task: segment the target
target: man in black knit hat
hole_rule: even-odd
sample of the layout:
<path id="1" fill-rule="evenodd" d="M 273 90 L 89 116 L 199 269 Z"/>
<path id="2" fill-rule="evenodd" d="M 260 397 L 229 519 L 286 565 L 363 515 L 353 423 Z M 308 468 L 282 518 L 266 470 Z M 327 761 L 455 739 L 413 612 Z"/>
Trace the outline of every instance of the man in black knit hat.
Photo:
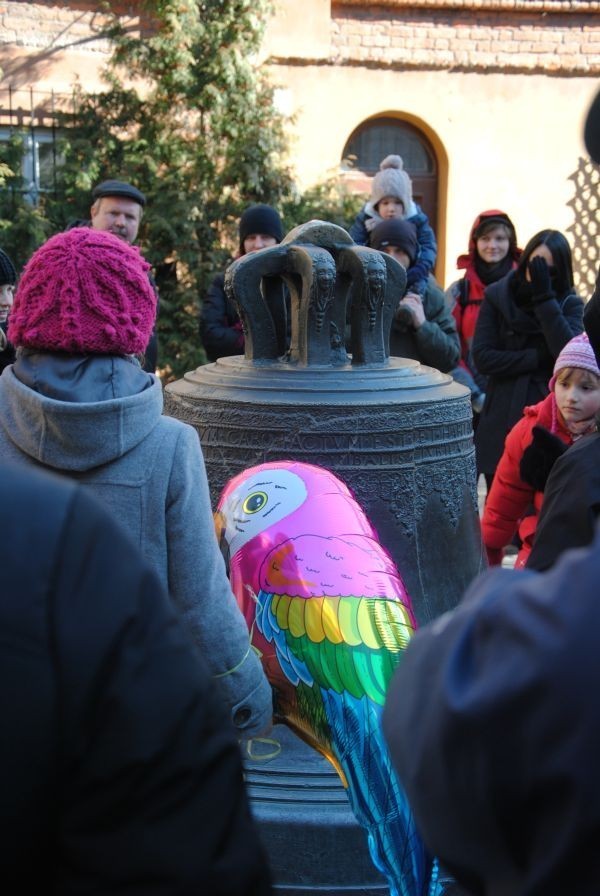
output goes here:
<path id="1" fill-rule="evenodd" d="M 200 318 L 200 335 L 208 360 L 214 361 L 221 357 L 244 354 L 244 336 L 240 319 L 235 308 L 226 296 L 224 288 L 224 274 L 218 274 L 213 280 L 203 301 Z M 246 209 L 242 215 L 239 224 L 239 244 L 238 257 L 273 246 L 281 242 L 284 234 L 281 219 L 277 211 L 269 205 L 257 204 Z"/>
<path id="2" fill-rule="evenodd" d="M 457 366 L 460 356 L 460 343 L 454 319 L 446 303 L 444 294 L 434 277 L 430 274 L 427 281 L 427 286 L 423 295 L 410 291 L 397 298 L 397 307 L 390 335 L 390 355 L 411 358 L 446 373 Z M 414 265 L 418 251 L 417 233 L 415 225 L 411 221 L 395 218 L 380 223 L 371 231 L 369 246 L 390 255 L 408 271 Z"/>

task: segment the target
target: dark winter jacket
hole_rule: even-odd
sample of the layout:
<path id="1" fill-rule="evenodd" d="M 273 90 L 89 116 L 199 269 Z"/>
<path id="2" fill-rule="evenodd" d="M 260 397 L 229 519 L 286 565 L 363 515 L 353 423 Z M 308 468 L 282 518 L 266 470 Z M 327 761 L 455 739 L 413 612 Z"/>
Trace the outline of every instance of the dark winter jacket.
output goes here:
<path id="1" fill-rule="evenodd" d="M 15 359 L 15 350 L 13 345 L 8 340 L 6 334 L 8 322 L 0 323 L 0 374 L 8 364 L 12 364 Z"/>
<path id="2" fill-rule="evenodd" d="M 119 894 L 134 896 L 210 893 L 226 895 L 269 893 L 268 875 L 261 847 L 249 817 L 236 738 L 204 665 L 154 573 L 104 510 L 79 486 L 30 469 L 1 466 L 0 471 L 0 631 L 0 714 L 3 722 L 0 743 L 0 848 L 4 892 Z"/>
<path id="3" fill-rule="evenodd" d="M 562 553 L 570 548 L 588 546 L 592 541 L 597 520 L 600 515 L 600 433 L 583 436 L 554 464 L 545 489 L 544 498 L 532 550 L 527 563 L 527 568 L 543 571 L 554 565 Z"/>
<path id="4" fill-rule="evenodd" d="M 427 289 L 428 279 L 434 268 L 437 257 L 437 243 L 436 238 L 427 216 L 417 204 L 413 202 L 404 219 L 414 224 L 417 232 L 418 254 L 415 262 L 407 273 L 407 290 L 423 295 Z M 368 245 L 370 233 L 383 220 L 368 202 L 358 214 L 348 231 L 354 242 L 360 245 Z"/>
<path id="5" fill-rule="evenodd" d="M 536 405 L 525 408 L 523 416 L 509 432 L 485 505 L 482 520 L 482 535 L 490 564 L 500 564 L 502 557 L 502 548 L 509 544 L 517 531 L 521 545 L 515 564 L 515 568 L 523 568 L 530 552 L 544 495 L 543 491 L 522 478 L 522 463 L 524 455 L 528 458 L 537 450 L 538 456 L 530 460 L 539 468 L 542 462 L 541 454 L 542 446 L 539 439 L 534 442 L 534 426 L 543 427 L 550 441 L 554 415 L 556 414 L 556 436 L 565 448 L 573 442 L 571 434 L 561 421 L 560 415 L 553 413 L 554 394 L 552 393 Z"/>
<path id="6" fill-rule="evenodd" d="M 244 337 L 241 321 L 235 307 L 226 294 L 224 288 L 224 274 L 218 274 L 213 280 L 203 300 L 200 318 L 200 335 L 205 352 L 209 361 L 215 361 L 220 357 L 244 354 Z"/>
<path id="7" fill-rule="evenodd" d="M 594 293 L 586 305 L 584 313 L 584 327 L 596 356 L 597 362 L 600 367 L 600 269 L 599 267 Z"/>
<path id="8" fill-rule="evenodd" d="M 426 320 L 420 328 L 416 330 L 401 308 L 394 318 L 390 335 L 390 356 L 411 358 L 446 373 L 457 365 L 460 354 L 460 345 L 455 323 L 451 313 L 446 305 L 444 293 L 436 282 L 433 277 L 429 277 L 427 290 L 422 298 Z"/>
<path id="9" fill-rule="evenodd" d="M 224 287 L 224 274 L 219 274 L 214 278 L 204 299 L 200 315 L 200 336 L 208 361 L 215 361 L 221 357 L 244 355 L 245 349 L 245 340 L 241 321 L 236 308 L 227 296 Z M 289 290 L 281 284 L 276 292 L 277 302 L 281 294 L 281 299 L 285 304 L 285 310 L 287 329 L 287 342 L 281 347 L 282 353 L 289 344 L 291 335 L 290 302 Z"/>
<path id="10" fill-rule="evenodd" d="M 600 748 L 600 706 L 595 694 L 600 676 L 598 574 L 600 567 L 600 533 L 592 548 L 567 553 L 550 573 L 540 575 L 530 571 L 494 570 L 481 576 L 458 607 L 415 633 L 391 682 L 384 715 L 384 730 L 419 829 L 428 847 L 455 875 L 469 893 L 484 896 L 597 896 L 600 876 L 600 776 L 597 771 Z M 580 450 L 584 439 L 568 452 Z"/>
<path id="11" fill-rule="evenodd" d="M 558 354 L 570 339 L 583 331 L 583 301 L 574 294 L 533 304 L 533 310 L 529 311 L 518 305 L 514 296 L 517 272 L 511 272 L 508 276 L 488 287 L 479 314 L 473 342 L 473 355 L 478 371 L 488 377 L 486 399 L 475 434 L 478 472 L 493 476 L 501 455 L 507 434 L 521 416 L 525 406 L 535 404 L 548 394 L 548 386 Z"/>

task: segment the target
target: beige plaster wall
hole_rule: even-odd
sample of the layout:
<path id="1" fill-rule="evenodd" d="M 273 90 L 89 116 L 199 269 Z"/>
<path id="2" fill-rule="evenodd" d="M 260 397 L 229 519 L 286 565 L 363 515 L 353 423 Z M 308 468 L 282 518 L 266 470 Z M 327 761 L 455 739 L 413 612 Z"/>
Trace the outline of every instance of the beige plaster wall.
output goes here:
<path id="1" fill-rule="evenodd" d="M 286 86 L 290 111 L 294 115 L 292 152 L 299 180 L 305 185 L 319 181 L 338 168 L 346 140 L 361 121 L 375 115 L 395 113 L 425 130 L 439 152 L 441 196 L 440 256 L 437 273 L 441 281 L 449 282 L 454 277 L 456 256 L 464 250 L 472 221 L 479 211 L 492 207 L 504 208 L 514 220 L 521 245 L 540 228 L 551 227 L 568 233 L 576 224 L 574 176 L 585 153 L 582 140 L 583 119 L 599 82 L 594 78 L 565 78 L 528 74 L 480 74 L 440 71 L 399 71 L 354 67 L 274 65 L 273 78 Z"/>
<path id="2" fill-rule="evenodd" d="M 328 57 L 331 49 L 331 0 L 277 0 L 274 12 L 267 26 L 263 46 L 264 55 L 274 54 L 281 57 L 298 58 L 309 58 Z"/>
<path id="3" fill-rule="evenodd" d="M 440 248 L 437 275 L 446 284 L 456 275 L 455 259 L 465 248 L 472 221 L 481 209 L 500 206 L 512 216 L 522 245 L 538 230 L 549 226 L 566 232 L 575 251 L 576 274 L 582 291 L 593 284 L 600 257 L 598 246 L 600 171 L 588 161 L 581 138 L 585 113 L 600 82 L 600 6 L 593 2 L 562 3 L 480 0 L 473 4 L 464 0 L 379 0 L 302 0 L 278 0 L 274 19 L 267 30 L 263 51 L 270 58 L 273 79 L 282 86 L 282 107 L 291 115 L 292 157 L 300 184 L 310 185 L 338 171 L 344 145 L 353 130 L 367 118 L 394 113 L 421 128 L 436 147 L 440 172 L 438 239 Z"/>

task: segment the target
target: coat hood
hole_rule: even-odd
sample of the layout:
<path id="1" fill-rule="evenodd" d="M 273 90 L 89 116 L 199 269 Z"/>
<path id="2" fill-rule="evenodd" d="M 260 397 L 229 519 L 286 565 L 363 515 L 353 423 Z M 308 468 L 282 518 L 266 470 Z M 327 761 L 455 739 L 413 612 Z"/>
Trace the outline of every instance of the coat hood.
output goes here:
<path id="1" fill-rule="evenodd" d="M 526 406 L 523 410 L 523 416 L 530 418 L 534 418 L 538 424 L 550 430 L 554 422 L 555 412 L 553 409 L 555 404 L 555 398 L 553 393 L 550 393 L 541 401 L 533 405 Z"/>
<path id="2" fill-rule="evenodd" d="M 477 216 L 472 226 L 469 237 L 468 253 L 459 255 L 457 259 L 457 269 L 466 269 L 470 264 L 473 265 L 477 254 L 476 249 L 476 242 L 475 235 L 481 226 L 483 224 L 490 219 L 497 219 L 498 224 L 502 223 L 506 224 L 512 234 L 509 249 L 509 254 L 516 263 L 521 254 L 521 250 L 517 247 L 516 240 L 516 231 L 513 223 L 506 213 L 497 209 L 491 209 L 482 212 Z"/>
<path id="3" fill-rule="evenodd" d="M 162 386 L 157 378 L 143 371 L 133 359 L 115 356 L 77 356 L 48 353 L 21 351 L 13 365 L 7 367 L 0 378 L 0 423 L 8 438 L 22 452 L 34 460 L 57 470 L 83 472 L 112 461 L 128 452 L 148 435 L 160 419 L 163 405 Z"/>

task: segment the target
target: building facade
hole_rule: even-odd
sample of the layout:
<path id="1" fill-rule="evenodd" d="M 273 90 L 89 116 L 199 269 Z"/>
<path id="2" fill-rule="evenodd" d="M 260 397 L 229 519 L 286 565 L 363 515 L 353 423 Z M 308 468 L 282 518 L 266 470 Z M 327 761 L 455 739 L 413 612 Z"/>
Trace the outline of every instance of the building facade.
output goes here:
<path id="1" fill-rule="evenodd" d="M 269 29 L 265 49 L 293 124 L 293 149 L 301 182 L 310 183 L 333 171 L 344 170 L 344 156 L 357 147 L 366 154 L 353 161 L 358 170 L 341 174 L 360 185 L 389 150 L 399 152 L 415 181 L 415 193 L 433 219 L 439 243 L 438 279 L 447 284 L 456 274 L 455 257 L 466 249 L 468 232 L 477 213 L 488 208 L 504 208 L 514 220 L 521 245 L 538 230 L 550 227 L 566 232 L 574 249 L 578 283 L 586 298 L 598 267 L 599 170 L 588 158 L 582 142 L 583 119 L 600 82 L 600 3 L 575 0 L 379 0 L 375 3 L 358 0 L 302 0 L 300 17 L 296 0 L 278 0 L 278 12 Z"/>
<path id="2" fill-rule="evenodd" d="M 308 186 L 334 174 L 346 180 L 352 189 L 365 190 L 381 159 L 390 152 L 400 153 L 413 180 L 415 196 L 431 217 L 439 241 L 438 278 L 445 285 L 456 276 L 455 257 L 465 250 L 472 221 L 483 208 L 502 208 L 513 218 L 521 245 L 539 229 L 550 227 L 565 231 L 574 250 L 578 287 L 588 297 L 600 260 L 598 246 L 600 170 L 586 155 L 582 138 L 585 113 L 600 84 L 600 0 L 377 0 L 278 0 L 264 40 L 262 60 L 278 89 L 278 105 L 289 117 L 291 160 L 301 186 Z M 1 129 L 19 118 L 25 125 L 32 111 L 45 103 L 50 127 L 52 98 L 67 94 L 77 82 L 89 90 L 100 86 L 99 71 L 110 48 L 97 36 L 102 20 L 94 3 L 0 2 Z M 122 3 L 123 14 L 135 16 L 135 4 Z M 37 149 L 43 158 L 43 141 Z"/>

